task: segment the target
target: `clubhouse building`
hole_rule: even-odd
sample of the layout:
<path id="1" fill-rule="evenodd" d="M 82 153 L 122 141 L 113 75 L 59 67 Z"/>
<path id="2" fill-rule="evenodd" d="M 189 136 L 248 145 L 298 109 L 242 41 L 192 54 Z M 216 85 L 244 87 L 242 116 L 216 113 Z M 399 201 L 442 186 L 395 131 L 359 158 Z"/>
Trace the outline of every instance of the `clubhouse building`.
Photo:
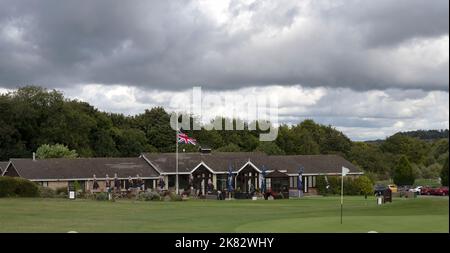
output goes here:
<path id="1" fill-rule="evenodd" d="M 285 192 L 290 191 L 290 195 L 296 193 L 299 173 L 299 168 L 303 166 L 302 180 L 304 194 L 316 194 L 316 178 L 321 175 L 330 176 L 340 176 L 342 165 L 351 170 L 347 175 L 357 176 L 364 173 L 350 162 L 337 155 L 278 155 L 274 156 L 261 153 L 245 152 L 232 152 L 228 153 L 212 152 L 178 153 L 178 176 L 180 192 L 191 187 L 203 194 L 207 191 L 206 187 L 211 184 L 214 190 L 227 191 L 227 181 L 230 171 L 233 177 L 234 189 L 240 192 L 249 192 L 253 189 L 260 189 L 263 175 L 266 180 L 266 189 L 279 192 Z M 0 162 L 1 176 L 22 177 L 46 187 L 56 188 L 69 187 L 76 182 L 86 191 L 92 190 L 94 175 L 101 191 L 106 189 L 106 179 L 112 180 L 115 176 L 120 180 L 122 189 L 126 189 L 129 179 L 142 179 L 146 189 L 158 189 L 162 180 L 165 190 L 174 190 L 176 179 L 176 153 L 145 153 L 137 157 L 119 158 L 31 159 L 12 159 L 8 162 Z"/>

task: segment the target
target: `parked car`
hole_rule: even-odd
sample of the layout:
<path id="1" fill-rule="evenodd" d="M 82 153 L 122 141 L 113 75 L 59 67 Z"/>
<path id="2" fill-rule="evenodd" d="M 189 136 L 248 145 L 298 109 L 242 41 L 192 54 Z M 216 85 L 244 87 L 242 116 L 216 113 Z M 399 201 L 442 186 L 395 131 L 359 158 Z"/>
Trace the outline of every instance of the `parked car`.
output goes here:
<path id="1" fill-rule="evenodd" d="M 407 192 L 413 187 L 411 186 L 399 186 L 397 190 L 399 192 Z"/>
<path id="2" fill-rule="evenodd" d="M 432 188 L 430 187 L 422 187 L 420 193 L 422 195 L 431 195 Z"/>
<path id="3" fill-rule="evenodd" d="M 438 188 L 432 188 L 431 191 L 431 195 L 446 196 L 448 195 L 448 187 L 440 187 Z"/>
<path id="4" fill-rule="evenodd" d="M 399 192 L 398 191 L 398 189 L 396 185 L 394 184 L 389 184 L 388 187 L 391 191 L 393 193 Z"/>
<path id="5" fill-rule="evenodd" d="M 382 185 L 375 185 L 374 190 L 374 195 L 378 196 L 382 196 L 384 193 L 388 188 L 386 186 Z"/>
<path id="6" fill-rule="evenodd" d="M 412 192 L 420 194 L 421 192 L 422 186 L 417 186 L 413 188 L 410 188 L 409 191 Z"/>

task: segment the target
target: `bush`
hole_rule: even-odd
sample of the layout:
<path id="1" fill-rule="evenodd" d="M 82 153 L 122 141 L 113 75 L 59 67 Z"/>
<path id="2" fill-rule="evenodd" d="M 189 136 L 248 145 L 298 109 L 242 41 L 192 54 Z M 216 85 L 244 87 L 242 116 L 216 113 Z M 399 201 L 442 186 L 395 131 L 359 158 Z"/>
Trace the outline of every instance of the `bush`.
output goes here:
<path id="1" fill-rule="evenodd" d="M 179 195 L 171 192 L 169 196 L 170 196 L 170 200 L 173 201 L 182 201 L 182 197 Z"/>
<path id="2" fill-rule="evenodd" d="M 66 196 L 68 194 L 68 190 L 67 187 L 58 187 L 60 188 L 56 188 L 56 194 L 58 195 L 62 195 L 63 192 Z"/>
<path id="3" fill-rule="evenodd" d="M 108 194 L 104 192 L 100 192 L 102 193 L 99 193 L 95 195 L 95 199 L 99 201 L 107 201 L 108 199 Z"/>
<path id="4" fill-rule="evenodd" d="M 372 195 L 374 191 L 373 184 L 373 183 L 368 177 L 364 176 L 360 176 L 354 180 L 354 187 L 355 187 L 357 192 L 361 195 Z"/>
<path id="5" fill-rule="evenodd" d="M 68 196 L 68 194 L 64 192 L 60 192 L 60 193 L 56 195 L 57 197 L 62 198 L 67 198 Z"/>
<path id="6" fill-rule="evenodd" d="M 26 179 L 19 178 L 15 177 L 10 177 L 4 176 L 6 177 L 0 177 L 0 197 L 16 197 L 14 196 L 23 197 L 35 197 L 39 196 L 39 192 L 38 185 Z"/>
<path id="7" fill-rule="evenodd" d="M 354 179 L 351 177 L 344 177 L 344 195 L 371 195 L 373 191 L 373 182 L 366 176 L 360 176 Z M 318 193 L 325 196 L 329 194 L 334 195 L 341 195 L 341 176 L 328 176 L 328 181 L 329 187 L 327 190 L 326 186 L 327 184 L 324 176 L 319 176 L 316 180 L 316 184 Z"/>
<path id="8" fill-rule="evenodd" d="M 54 198 L 56 195 L 56 191 L 48 187 L 41 187 L 43 186 L 39 187 L 39 196 L 42 198 Z"/>
<path id="9" fill-rule="evenodd" d="M 151 192 L 143 192 L 139 193 L 139 194 L 136 199 L 140 201 L 160 201 L 161 199 L 161 198 L 160 194 L 156 192 L 153 192 L 149 191 Z"/>

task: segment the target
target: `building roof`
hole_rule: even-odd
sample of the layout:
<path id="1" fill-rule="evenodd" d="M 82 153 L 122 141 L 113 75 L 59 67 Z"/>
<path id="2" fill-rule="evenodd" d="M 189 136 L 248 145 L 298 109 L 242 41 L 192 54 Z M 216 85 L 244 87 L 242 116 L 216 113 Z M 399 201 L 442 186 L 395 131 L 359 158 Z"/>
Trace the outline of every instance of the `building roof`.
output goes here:
<path id="1" fill-rule="evenodd" d="M 43 179 L 47 179 L 51 180 L 56 179 L 86 179 L 93 178 L 94 173 L 98 179 L 105 178 L 107 173 L 110 178 L 112 178 L 116 172 L 119 178 L 136 177 L 137 173 L 141 177 L 145 178 L 150 177 L 159 177 L 159 173 L 142 158 L 79 158 L 71 159 L 62 158 L 58 159 L 45 159 L 41 160 L 25 159 L 11 159 L 11 162 L 20 177 L 26 178 L 32 180 Z"/>
<path id="2" fill-rule="evenodd" d="M 298 174 L 298 170 L 302 165 L 304 168 L 304 174 L 340 174 L 342 166 L 349 168 L 351 173 L 362 173 L 359 169 L 351 163 L 338 155 L 288 155 L 270 156 L 263 153 L 255 152 L 215 152 L 206 154 L 198 153 L 179 153 L 179 173 L 189 173 L 202 162 L 212 170 L 217 173 L 226 173 L 230 164 L 232 164 L 233 172 L 237 172 L 249 161 L 260 170 L 264 167 L 269 171 L 279 170 L 286 171 L 287 174 Z M 142 155 L 162 173 L 174 173 L 176 170 L 176 158 L 174 153 L 147 153 Z"/>
<path id="3" fill-rule="evenodd" d="M 289 177 L 288 175 L 284 173 L 279 171 L 280 170 L 275 170 L 269 173 L 264 177 L 269 178 L 285 178 Z"/>
<path id="4" fill-rule="evenodd" d="M 45 159 L 41 160 L 25 159 L 11 159 L 10 174 L 33 180 L 63 180 L 92 179 L 94 174 L 99 179 L 104 179 L 107 173 L 111 179 L 115 173 L 121 178 L 136 177 L 137 173 L 141 178 L 156 178 L 163 174 L 172 174 L 176 172 L 176 162 L 175 153 L 148 153 L 136 158 L 107 158 Z M 337 155 L 305 155 L 271 156 L 257 152 L 232 152 L 226 153 L 214 152 L 212 153 L 179 153 L 179 173 L 192 173 L 202 162 L 215 173 L 227 173 L 230 164 L 233 168 L 233 172 L 237 173 L 249 163 L 261 171 L 264 167 L 268 174 L 277 172 L 289 175 L 297 175 L 299 167 L 304 167 L 304 175 L 330 174 L 340 174 L 342 166 L 349 168 L 351 173 L 362 173 L 359 169 L 347 160 Z M 9 163 L 0 163 L 3 167 Z"/>
<path id="5" fill-rule="evenodd" d="M 220 173 L 227 173 L 230 165 L 232 166 L 233 172 L 236 172 L 244 166 L 249 161 L 256 162 L 255 166 L 259 167 L 260 166 L 258 162 L 262 160 L 261 156 L 268 156 L 262 153 L 250 152 L 214 152 L 212 153 L 179 153 L 178 161 L 178 169 L 180 173 L 189 173 L 202 162 L 205 164 L 215 172 Z M 149 160 L 158 170 L 164 173 L 172 173 L 176 172 L 176 153 L 146 153 L 142 155 Z"/>
<path id="6" fill-rule="evenodd" d="M 9 163 L 10 162 L 1 162 L 0 160 L 0 176 L 2 173 L 6 168 Z"/>

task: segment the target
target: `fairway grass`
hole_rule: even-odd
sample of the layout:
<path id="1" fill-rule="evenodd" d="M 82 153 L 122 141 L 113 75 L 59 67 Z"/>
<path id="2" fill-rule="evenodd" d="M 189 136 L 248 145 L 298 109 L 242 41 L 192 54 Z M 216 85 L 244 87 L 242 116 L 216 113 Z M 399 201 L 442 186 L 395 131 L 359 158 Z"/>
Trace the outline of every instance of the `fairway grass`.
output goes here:
<path id="1" fill-rule="evenodd" d="M 111 202 L 88 200 L 6 198 L 0 199 L 0 232 L 66 232 L 70 231 L 85 232 L 360 232 L 365 233 L 369 231 L 386 232 L 449 232 L 449 197 L 421 197 L 414 199 L 394 198 L 393 202 L 378 207 L 374 198 L 345 197 L 343 224 L 340 224 L 340 206 L 338 197 L 323 197 L 319 196 L 293 200 L 257 201 L 245 200 L 217 201 L 191 200 L 180 202 L 145 202 L 126 200 Z"/>

